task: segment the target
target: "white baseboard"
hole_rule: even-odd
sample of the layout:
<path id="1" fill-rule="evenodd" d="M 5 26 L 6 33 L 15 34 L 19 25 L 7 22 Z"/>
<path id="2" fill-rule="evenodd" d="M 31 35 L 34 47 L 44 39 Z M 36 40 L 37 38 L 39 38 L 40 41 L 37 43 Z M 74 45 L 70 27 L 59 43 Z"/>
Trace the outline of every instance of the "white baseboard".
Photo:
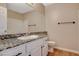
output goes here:
<path id="1" fill-rule="evenodd" d="M 79 54 L 79 51 L 77 51 L 65 48 L 57 47 L 54 48 L 62 50 L 64 51 L 71 52 Z"/>

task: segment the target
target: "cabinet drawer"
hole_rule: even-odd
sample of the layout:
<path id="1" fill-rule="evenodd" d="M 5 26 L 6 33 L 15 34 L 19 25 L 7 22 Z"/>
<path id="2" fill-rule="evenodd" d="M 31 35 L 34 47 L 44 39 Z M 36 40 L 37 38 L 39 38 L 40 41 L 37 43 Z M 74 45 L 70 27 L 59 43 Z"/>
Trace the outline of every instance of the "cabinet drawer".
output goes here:
<path id="1" fill-rule="evenodd" d="M 21 45 L 13 48 L 7 49 L 1 52 L 2 56 L 17 56 L 21 55 L 21 56 L 25 55 L 25 45 Z"/>
<path id="2" fill-rule="evenodd" d="M 14 48 L 10 48 L 12 49 L 8 49 L 4 50 L 1 52 L 2 56 L 12 56 L 16 55 L 19 51 L 18 51 Z"/>

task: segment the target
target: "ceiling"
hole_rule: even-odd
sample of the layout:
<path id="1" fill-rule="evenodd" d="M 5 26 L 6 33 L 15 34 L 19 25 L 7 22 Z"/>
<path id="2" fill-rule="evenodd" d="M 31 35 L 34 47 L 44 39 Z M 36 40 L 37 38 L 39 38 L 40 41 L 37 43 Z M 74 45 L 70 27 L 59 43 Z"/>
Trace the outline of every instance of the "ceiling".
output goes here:
<path id="1" fill-rule="evenodd" d="M 33 10 L 32 6 L 30 4 L 22 3 L 8 3 L 7 6 L 7 8 L 11 10 L 22 14 L 25 13 L 29 12 Z M 43 3 L 44 6 L 47 6 L 53 4 L 51 3 Z"/>
<path id="2" fill-rule="evenodd" d="M 26 13 L 33 10 L 33 8 L 27 4 L 25 3 L 8 3 L 7 6 L 7 8 L 11 10 L 16 12 L 24 14 L 22 13 Z"/>

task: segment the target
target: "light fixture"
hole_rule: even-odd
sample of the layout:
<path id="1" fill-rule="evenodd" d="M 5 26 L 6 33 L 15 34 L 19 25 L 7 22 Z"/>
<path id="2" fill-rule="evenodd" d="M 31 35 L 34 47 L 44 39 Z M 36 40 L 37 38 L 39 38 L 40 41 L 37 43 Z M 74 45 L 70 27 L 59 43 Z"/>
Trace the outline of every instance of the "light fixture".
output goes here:
<path id="1" fill-rule="evenodd" d="M 32 7 L 36 4 L 34 3 L 25 3 L 28 5 Z"/>

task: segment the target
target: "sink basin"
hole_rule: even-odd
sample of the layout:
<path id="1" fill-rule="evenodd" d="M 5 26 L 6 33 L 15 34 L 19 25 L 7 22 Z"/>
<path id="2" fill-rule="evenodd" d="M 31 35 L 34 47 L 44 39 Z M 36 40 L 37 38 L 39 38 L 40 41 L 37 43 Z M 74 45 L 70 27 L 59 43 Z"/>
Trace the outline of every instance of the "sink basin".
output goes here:
<path id="1" fill-rule="evenodd" d="M 29 40 L 36 39 L 40 36 L 36 35 L 31 35 L 29 36 L 25 36 L 19 37 L 16 39 L 23 40 Z"/>

